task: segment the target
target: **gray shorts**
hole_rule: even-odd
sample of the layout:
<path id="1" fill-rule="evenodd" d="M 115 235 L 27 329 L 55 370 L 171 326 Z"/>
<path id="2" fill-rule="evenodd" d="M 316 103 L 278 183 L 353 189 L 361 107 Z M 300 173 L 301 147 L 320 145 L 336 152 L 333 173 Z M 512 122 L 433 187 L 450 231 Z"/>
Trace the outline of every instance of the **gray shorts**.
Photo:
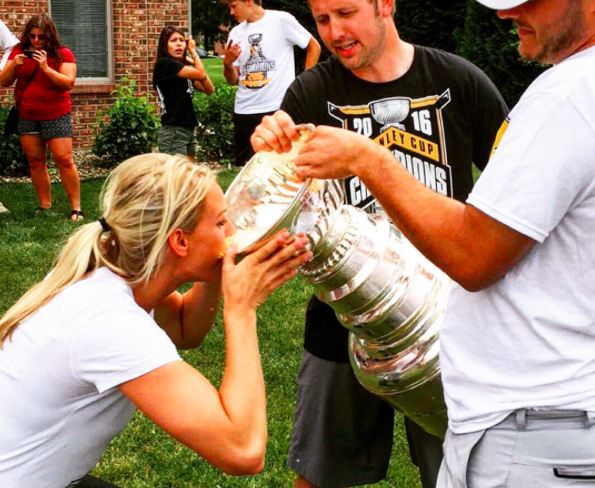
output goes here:
<path id="1" fill-rule="evenodd" d="M 72 131 L 71 114 L 69 113 L 57 118 L 45 121 L 33 121 L 20 117 L 18 123 L 17 130 L 19 135 L 40 135 L 43 140 L 47 140 L 59 138 L 72 138 Z"/>
<path id="2" fill-rule="evenodd" d="M 334 488 L 377 483 L 386 477 L 393 440 L 394 412 L 392 407 L 363 388 L 357 380 L 349 363 L 339 363 L 323 360 L 304 350 L 298 378 L 297 405 L 293 432 L 288 458 L 288 466 L 319 488 Z"/>
<path id="3" fill-rule="evenodd" d="M 518 410 L 500 423 L 486 430 L 464 434 L 447 433 L 444 448 L 445 456 L 438 479 L 438 488 L 538 488 L 595 487 L 595 414 L 577 411 Z"/>
<path id="4" fill-rule="evenodd" d="M 196 156 L 197 146 L 196 128 L 191 128 L 166 125 L 162 125 L 158 135 L 158 143 L 159 151 L 162 153 L 174 155 L 179 154 L 189 156 Z"/>

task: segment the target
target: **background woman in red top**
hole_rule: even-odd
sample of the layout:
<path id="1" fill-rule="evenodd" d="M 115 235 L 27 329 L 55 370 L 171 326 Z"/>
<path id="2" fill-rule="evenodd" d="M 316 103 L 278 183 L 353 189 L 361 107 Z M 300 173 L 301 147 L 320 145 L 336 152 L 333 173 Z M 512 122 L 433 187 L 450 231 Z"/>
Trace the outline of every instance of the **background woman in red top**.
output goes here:
<path id="1" fill-rule="evenodd" d="M 22 147 L 28 159 L 31 176 L 37 194 L 40 210 L 48 210 L 51 206 L 51 185 L 46 163 L 46 146 L 50 151 L 60 174 L 62 183 L 70 201 L 71 209 L 70 219 L 76 221 L 83 218 L 80 206 L 80 185 L 79 176 L 73 160 L 72 148 L 71 105 L 69 90 L 74 86 L 76 75 L 76 65 L 73 53 L 61 45 L 55 24 L 47 14 L 39 14 L 32 17 L 27 24 L 23 33 L 20 44 L 15 47 L 4 69 L 0 74 L 0 86 L 11 86 L 16 80 L 15 99 L 19 104 L 20 117 L 18 127 Z"/>

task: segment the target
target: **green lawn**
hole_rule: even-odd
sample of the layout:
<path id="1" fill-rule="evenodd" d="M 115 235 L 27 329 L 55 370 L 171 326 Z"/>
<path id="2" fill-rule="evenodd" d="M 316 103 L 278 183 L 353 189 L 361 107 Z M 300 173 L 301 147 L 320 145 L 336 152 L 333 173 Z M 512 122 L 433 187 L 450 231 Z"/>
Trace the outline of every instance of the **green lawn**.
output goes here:
<path id="1" fill-rule="evenodd" d="M 310 292 L 306 284 L 300 279 L 296 279 L 275 292 L 259 312 L 259 335 L 268 396 L 269 438 L 265 470 L 257 476 L 235 478 L 220 473 L 190 451 L 173 440 L 140 414 L 136 414 L 127 429 L 110 444 L 94 474 L 125 488 L 205 488 L 250 487 L 267 488 L 292 487 L 293 475 L 284 464 L 289 444 L 295 401 L 295 383 L 301 355 L 304 311 Z M 54 206 L 51 211 L 40 215 L 35 212 L 37 205 L 31 184 L 0 184 L 0 200 L 11 210 L 11 214 L 0 214 L 0 313 L 4 312 L 19 296 L 49 271 L 53 257 L 64 239 L 78 224 L 67 222 L 68 205 L 62 189 L 59 185 L 54 185 Z M 220 324 L 211 331 L 200 349 L 182 353 L 183 357 L 216 384 L 220 381 L 224 365 L 224 343 L 223 328 Z M 416 469 L 410 463 L 401 420 L 395 432 L 395 446 L 387 480 L 375 486 L 379 488 L 419 488 Z M 83 207 L 88 221 L 98 218 L 97 199 L 103 180 L 91 180 L 82 183 Z M 219 175 L 223 186 L 227 186 L 235 173 L 223 172 Z"/>
<path id="2" fill-rule="evenodd" d="M 219 84 L 226 83 L 225 79 L 223 75 L 223 62 L 222 58 L 204 58 L 202 60 L 205 67 L 210 78 L 215 86 Z"/>

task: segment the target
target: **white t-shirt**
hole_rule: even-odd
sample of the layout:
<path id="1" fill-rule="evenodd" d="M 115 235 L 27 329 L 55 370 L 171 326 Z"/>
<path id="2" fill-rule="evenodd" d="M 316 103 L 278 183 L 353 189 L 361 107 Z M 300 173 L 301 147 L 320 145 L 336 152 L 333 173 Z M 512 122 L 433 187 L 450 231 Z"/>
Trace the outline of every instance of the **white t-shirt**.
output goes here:
<path id="1" fill-rule="evenodd" d="M 251 114 L 269 112 L 279 109 L 287 88 L 295 78 L 295 70 L 293 46 L 297 45 L 302 49 L 306 48 L 312 36 L 290 13 L 266 9 L 264 16 L 256 22 L 242 22 L 231 30 L 228 41 L 240 42 L 241 54 L 234 64 L 240 71 L 234 111 L 239 114 Z"/>
<path id="2" fill-rule="evenodd" d="M 451 431 L 458 433 L 467 433 L 491 427 L 518 408 L 595 410 L 595 46 L 568 58 L 543 74 L 530 86 L 510 115 L 510 124 L 491 160 L 468 199 L 468 203 L 507 226 L 535 240 L 536 244 L 504 278 L 482 291 L 470 294 L 456 284 L 451 293 L 441 335 L 441 365 Z"/>
<path id="3" fill-rule="evenodd" d="M 0 23 L 0 49 L 4 51 L 4 52 L 0 61 L 0 71 L 4 68 L 6 62 L 11 52 L 13 47 L 19 43 L 19 41 L 16 37 L 1 20 Z"/>
<path id="4" fill-rule="evenodd" d="M 174 345 L 166 334 L 134 300 L 131 288 L 120 278 L 106 268 L 100 268 L 92 276 L 69 287 L 16 328 L 11 341 L 6 341 L 0 355 L 0 487 L 5 488 L 63 488 L 87 474 L 96 464 L 109 441 L 125 427 L 136 408 L 119 390 L 117 386 L 180 358 Z"/>

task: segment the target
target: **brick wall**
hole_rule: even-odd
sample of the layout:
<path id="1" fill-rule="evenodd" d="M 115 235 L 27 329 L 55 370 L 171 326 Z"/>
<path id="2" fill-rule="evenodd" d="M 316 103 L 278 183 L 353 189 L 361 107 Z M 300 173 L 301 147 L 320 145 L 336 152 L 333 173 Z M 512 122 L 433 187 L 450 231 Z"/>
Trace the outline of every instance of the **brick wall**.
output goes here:
<path id="1" fill-rule="evenodd" d="M 186 32 L 189 24 L 188 0 L 160 0 L 124 1 L 112 0 L 114 77 L 117 81 L 123 76 L 128 75 L 136 80 L 140 91 L 152 93 L 152 100 L 157 101 L 151 84 L 153 67 L 156 54 L 159 33 L 164 26 L 169 24 L 176 25 Z M 88 147 L 93 143 L 92 126 L 95 121 L 97 110 L 108 108 L 113 100 L 110 93 L 116 86 L 112 83 L 90 85 L 78 83 L 71 92 L 73 108 L 73 130 L 74 144 L 76 148 Z M 0 0 L 0 17 L 16 36 L 20 37 L 26 23 L 31 16 L 41 11 L 49 12 L 48 0 Z M 13 89 L 0 89 L 0 97 L 5 98 Z"/>

